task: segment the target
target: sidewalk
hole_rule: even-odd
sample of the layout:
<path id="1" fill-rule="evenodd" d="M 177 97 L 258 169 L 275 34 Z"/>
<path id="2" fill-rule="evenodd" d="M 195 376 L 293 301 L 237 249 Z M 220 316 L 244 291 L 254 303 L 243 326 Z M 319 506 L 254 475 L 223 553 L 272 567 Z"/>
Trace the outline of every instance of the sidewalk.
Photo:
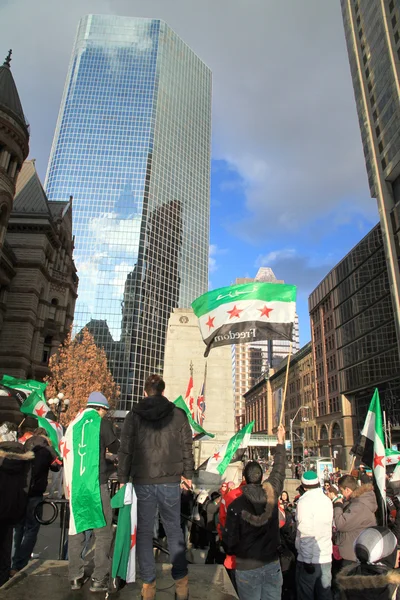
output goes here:
<path id="1" fill-rule="evenodd" d="M 20 600 L 33 597 L 43 600 L 86 600 L 105 599 L 106 595 L 102 593 L 93 594 L 89 590 L 89 582 L 79 591 L 73 591 L 69 588 L 67 561 L 45 561 L 35 560 L 30 562 L 28 566 L 0 589 L 0 600 Z M 190 600 L 236 600 L 237 598 L 223 565 L 189 565 L 190 593 Z M 157 564 L 157 600 L 172 600 L 174 596 L 174 583 L 170 575 L 170 565 Z M 140 598 L 140 582 L 126 586 L 121 592 L 108 596 L 110 600 L 135 600 Z"/>

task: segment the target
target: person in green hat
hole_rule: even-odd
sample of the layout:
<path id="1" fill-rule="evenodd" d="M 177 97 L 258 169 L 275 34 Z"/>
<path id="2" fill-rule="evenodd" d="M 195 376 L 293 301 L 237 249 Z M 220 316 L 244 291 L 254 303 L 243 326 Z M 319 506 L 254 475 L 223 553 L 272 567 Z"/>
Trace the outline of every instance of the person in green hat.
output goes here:
<path id="1" fill-rule="evenodd" d="M 298 600 L 308 600 L 315 597 L 319 600 L 332 600 L 331 584 L 332 534 L 333 512 L 331 501 L 322 491 L 317 473 L 313 471 L 307 471 L 302 475 L 301 482 L 305 492 L 298 501 L 296 512 L 297 531 L 296 536 L 296 548 L 298 553 L 296 571 L 297 595 Z"/>

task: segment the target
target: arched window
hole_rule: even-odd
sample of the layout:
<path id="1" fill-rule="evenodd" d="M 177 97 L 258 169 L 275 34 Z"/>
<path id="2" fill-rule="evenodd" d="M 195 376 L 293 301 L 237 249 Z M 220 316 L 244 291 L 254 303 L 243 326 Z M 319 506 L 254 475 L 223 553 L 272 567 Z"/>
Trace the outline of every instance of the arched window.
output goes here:
<path id="1" fill-rule="evenodd" d="M 329 439 L 328 431 L 326 426 L 324 425 L 323 424 L 320 430 L 320 438 L 321 440 L 325 440 Z"/>
<path id="2" fill-rule="evenodd" d="M 341 438 L 342 436 L 341 429 L 338 423 L 335 422 L 332 427 L 332 438 Z"/>
<path id="3" fill-rule="evenodd" d="M 49 308 L 49 320 L 55 320 L 57 305 L 58 307 L 58 300 L 57 298 L 53 298 L 51 301 L 51 304 Z"/>

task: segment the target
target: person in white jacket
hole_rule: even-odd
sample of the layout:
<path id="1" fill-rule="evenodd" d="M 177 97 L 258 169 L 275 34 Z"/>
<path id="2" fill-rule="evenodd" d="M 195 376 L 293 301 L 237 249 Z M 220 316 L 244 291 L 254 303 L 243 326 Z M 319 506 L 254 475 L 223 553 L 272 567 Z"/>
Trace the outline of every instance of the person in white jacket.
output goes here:
<path id="1" fill-rule="evenodd" d="M 296 539 L 296 548 L 298 553 L 296 570 L 297 600 L 332 600 L 331 586 L 332 534 L 333 512 L 332 504 L 329 498 L 323 493 L 316 472 L 308 471 L 303 474 L 301 481 L 306 492 L 298 501 L 296 513 L 297 530 Z"/>

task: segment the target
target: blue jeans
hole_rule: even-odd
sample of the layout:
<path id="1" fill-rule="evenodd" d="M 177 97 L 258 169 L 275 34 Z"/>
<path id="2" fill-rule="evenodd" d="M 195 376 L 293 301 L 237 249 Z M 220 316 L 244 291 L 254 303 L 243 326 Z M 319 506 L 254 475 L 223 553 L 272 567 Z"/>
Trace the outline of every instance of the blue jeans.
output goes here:
<path id="1" fill-rule="evenodd" d="M 153 549 L 153 542 L 154 522 L 157 508 L 158 508 L 163 526 L 167 536 L 169 553 L 172 566 L 172 576 L 174 580 L 180 580 L 188 574 L 183 533 L 181 527 L 181 492 L 179 483 L 168 483 L 166 484 L 134 485 L 137 498 L 137 551 L 139 567 L 143 582 L 150 583 L 154 581 L 156 577 L 155 563 Z"/>
<path id="2" fill-rule="evenodd" d="M 236 583 L 240 600 L 281 600 L 281 594 L 283 579 L 279 559 L 256 569 L 248 570 L 236 570 Z"/>
<path id="3" fill-rule="evenodd" d="M 332 579 L 331 570 L 331 563 L 317 564 L 310 565 L 315 568 L 313 573 L 308 573 L 304 567 L 305 563 L 297 561 L 296 570 L 297 600 L 313 600 L 313 598 L 320 600 L 332 600 L 331 583 Z"/>
<path id="4" fill-rule="evenodd" d="M 16 525 L 14 535 L 14 555 L 12 561 L 12 568 L 16 570 L 20 570 L 25 567 L 28 563 L 35 546 L 40 527 L 40 523 L 36 520 L 35 516 L 36 508 L 43 500 L 43 496 L 29 497 L 25 517 Z M 41 509 L 38 510 L 39 518 Z"/>

